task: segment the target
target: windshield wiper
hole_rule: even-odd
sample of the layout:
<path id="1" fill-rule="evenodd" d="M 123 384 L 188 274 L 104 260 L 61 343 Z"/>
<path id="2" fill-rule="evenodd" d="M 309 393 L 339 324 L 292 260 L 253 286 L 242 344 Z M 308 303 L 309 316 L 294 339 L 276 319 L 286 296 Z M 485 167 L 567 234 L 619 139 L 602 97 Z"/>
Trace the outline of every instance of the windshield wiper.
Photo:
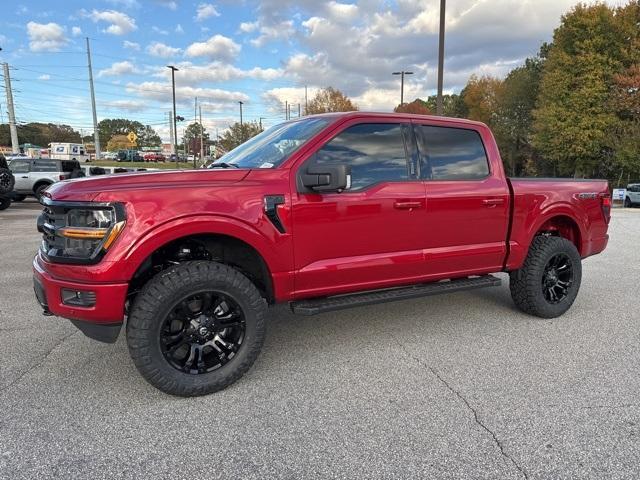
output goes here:
<path id="1" fill-rule="evenodd" d="M 234 164 L 230 164 L 225 162 L 219 162 L 211 165 L 209 168 L 239 168 L 238 166 Z"/>

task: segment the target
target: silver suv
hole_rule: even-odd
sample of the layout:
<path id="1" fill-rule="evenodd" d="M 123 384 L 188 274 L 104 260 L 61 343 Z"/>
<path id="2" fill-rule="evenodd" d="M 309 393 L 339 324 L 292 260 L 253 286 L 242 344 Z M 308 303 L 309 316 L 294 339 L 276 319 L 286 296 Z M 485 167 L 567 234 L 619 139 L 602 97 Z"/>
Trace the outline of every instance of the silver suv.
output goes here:
<path id="1" fill-rule="evenodd" d="M 70 160 L 18 158 L 9 161 L 9 168 L 12 172 L 15 178 L 14 190 L 12 194 L 12 200 L 21 201 L 29 195 L 39 198 L 44 190 L 50 185 L 58 181 L 84 176 L 78 161 Z"/>

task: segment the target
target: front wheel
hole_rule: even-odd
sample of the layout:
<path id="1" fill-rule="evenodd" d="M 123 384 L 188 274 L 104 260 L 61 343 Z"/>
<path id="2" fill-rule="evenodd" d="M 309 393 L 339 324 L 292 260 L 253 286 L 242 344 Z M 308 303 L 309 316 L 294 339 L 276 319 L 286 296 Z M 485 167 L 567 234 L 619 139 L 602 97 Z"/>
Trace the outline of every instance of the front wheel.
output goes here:
<path id="1" fill-rule="evenodd" d="M 251 367 L 259 354 L 264 341 L 267 304 L 250 280 L 233 268 L 212 261 L 192 261 L 177 265 L 158 274 L 148 282 L 136 298 L 127 322 L 127 340 L 130 353 L 137 368 L 147 381 L 166 393 L 182 396 L 198 396 L 222 390 L 236 381 Z"/>
<path id="2" fill-rule="evenodd" d="M 11 204 L 11 199 L 8 197 L 4 196 L 0 196 L 0 211 L 3 210 L 7 209 Z"/>
<path id="3" fill-rule="evenodd" d="M 533 241 L 524 264 L 521 269 L 510 272 L 510 289 L 512 298 L 517 307 L 524 312 L 533 315 L 544 318 L 555 318 L 565 313 L 572 305 L 578 293 L 581 282 L 581 258 L 574 244 L 565 238 L 550 236 L 538 236 Z"/>
<path id="4" fill-rule="evenodd" d="M 624 207 L 627 208 L 631 208 L 633 205 L 629 197 L 626 197 L 624 203 Z"/>

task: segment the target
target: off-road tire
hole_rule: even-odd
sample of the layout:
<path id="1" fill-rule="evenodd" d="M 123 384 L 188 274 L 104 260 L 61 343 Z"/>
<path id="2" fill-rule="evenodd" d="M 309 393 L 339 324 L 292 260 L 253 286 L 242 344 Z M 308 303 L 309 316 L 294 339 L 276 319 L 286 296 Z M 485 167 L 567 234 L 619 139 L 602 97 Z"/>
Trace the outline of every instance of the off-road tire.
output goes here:
<path id="1" fill-rule="evenodd" d="M 630 208 L 633 207 L 633 203 L 631 201 L 629 197 L 625 197 L 624 203 L 624 207 L 626 208 Z"/>
<path id="2" fill-rule="evenodd" d="M 4 168 L 0 168 L 0 195 L 10 193 L 13 189 L 15 185 L 15 179 L 12 173 L 9 169 Z"/>
<path id="3" fill-rule="evenodd" d="M 261 351 L 265 335 L 267 303 L 253 283 L 238 271 L 228 266 L 213 261 L 188 261 L 159 273 L 148 282 L 137 296 L 131 309 L 126 328 L 129 351 L 137 369 L 148 382 L 165 393 L 180 396 L 199 396 L 222 390 L 241 378 L 251 367 Z M 191 374 L 180 371 L 169 364 L 161 350 L 160 337 L 163 322 L 174 304 L 189 294 L 204 288 L 210 288 L 232 298 L 243 311 L 246 328 L 244 340 L 237 353 L 230 361 L 219 368 L 208 373 Z"/>
<path id="4" fill-rule="evenodd" d="M 7 209 L 11 204 L 11 199 L 8 197 L 4 196 L 0 196 L 0 211 L 3 210 Z"/>
<path id="5" fill-rule="evenodd" d="M 19 194 L 15 194 L 10 198 L 15 202 L 21 202 L 25 200 L 26 199 L 26 195 Z"/>
<path id="6" fill-rule="evenodd" d="M 512 298 L 516 306 L 525 313 L 543 318 L 555 318 L 565 313 L 572 305 L 578 293 L 581 281 L 581 258 L 574 244 L 565 238 L 553 236 L 538 236 L 533 241 L 524 264 L 520 269 L 510 272 L 510 289 Z M 550 260 L 557 254 L 564 254 L 569 258 L 573 271 L 573 279 L 566 296 L 559 303 L 551 303 L 545 299 L 543 291 L 543 277 L 545 268 Z"/>

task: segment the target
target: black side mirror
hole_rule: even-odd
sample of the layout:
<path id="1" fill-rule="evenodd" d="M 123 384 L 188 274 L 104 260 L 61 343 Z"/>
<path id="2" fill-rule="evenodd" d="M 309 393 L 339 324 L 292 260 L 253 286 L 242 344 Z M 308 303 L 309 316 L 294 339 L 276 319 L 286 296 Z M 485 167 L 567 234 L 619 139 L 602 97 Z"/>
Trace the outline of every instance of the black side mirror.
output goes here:
<path id="1" fill-rule="evenodd" d="M 316 192 L 340 192 L 351 187 L 351 166 L 343 164 L 336 164 L 332 165 L 311 165 L 307 168 L 306 172 L 301 175 L 301 182 L 303 186 Z"/>

